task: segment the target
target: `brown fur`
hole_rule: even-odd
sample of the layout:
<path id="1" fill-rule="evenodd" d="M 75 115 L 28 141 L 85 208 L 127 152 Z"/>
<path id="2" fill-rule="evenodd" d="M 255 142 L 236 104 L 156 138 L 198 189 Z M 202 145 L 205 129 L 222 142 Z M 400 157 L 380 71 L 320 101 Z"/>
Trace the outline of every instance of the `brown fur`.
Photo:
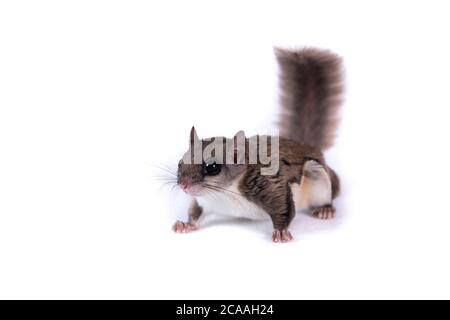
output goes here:
<path id="1" fill-rule="evenodd" d="M 342 101 L 343 88 L 341 59 L 329 51 L 310 48 L 299 50 L 289 50 L 279 49 L 275 50 L 280 70 L 279 80 L 280 84 L 280 100 L 282 109 L 280 125 L 280 135 L 286 138 L 316 147 L 321 150 L 331 147 L 337 125 L 337 113 Z"/>
<path id="2" fill-rule="evenodd" d="M 192 202 L 188 212 L 188 216 L 189 220 L 188 221 L 189 223 L 193 223 L 197 222 L 201 215 L 203 211 L 203 210 L 198 204 L 196 200 L 194 198 L 193 202 Z"/>
<path id="3" fill-rule="evenodd" d="M 275 230 L 286 230 L 295 215 L 295 207 L 290 186 L 293 183 L 300 183 L 303 173 L 303 166 L 305 162 L 312 159 L 315 160 L 325 167 L 326 167 L 323 155 L 319 150 L 310 146 L 286 139 L 280 138 L 280 165 L 278 174 L 265 176 L 260 173 L 262 165 L 248 165 L 243 178 L 240 184 L 239 189 L 243 196 L 260 206 L 270 215 Z"/>
<path id="4" fill-rule="evenodd" d="M 339 195 L 340 191 L 340 181 L 338 175 L 332 169 L 328 167 L 328 173 L 330 177 L 331 181 L 332 189 L 332 198 L 334 199 Z"/>

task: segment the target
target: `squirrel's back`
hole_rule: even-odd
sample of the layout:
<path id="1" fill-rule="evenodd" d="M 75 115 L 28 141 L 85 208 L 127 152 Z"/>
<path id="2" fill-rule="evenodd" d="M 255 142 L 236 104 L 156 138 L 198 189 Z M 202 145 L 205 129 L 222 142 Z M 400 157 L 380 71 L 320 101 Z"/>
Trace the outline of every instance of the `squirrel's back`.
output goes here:
<path id="1" fill-rule="evenodd" d="M 280 98 L 281 108 L 280 135 L 288 139 L 309 145 L 321 150 L 331 147 L 338 121 L 337 114 L 342 101 L 343 88 L 342 79 L 342 65 L 340 57 L 327 50 L 308 48 L 298 50 L 275 49 L 280 71 Z"/>

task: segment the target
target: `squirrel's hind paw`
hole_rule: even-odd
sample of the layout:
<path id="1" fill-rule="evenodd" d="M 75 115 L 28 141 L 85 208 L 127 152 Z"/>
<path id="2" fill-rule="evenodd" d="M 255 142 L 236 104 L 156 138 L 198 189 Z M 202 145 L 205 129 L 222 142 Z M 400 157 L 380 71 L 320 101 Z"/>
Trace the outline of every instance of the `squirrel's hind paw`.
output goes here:
<path id="1" fill-rule="evenodd" d="M 319 219 L 325 219 L 323 220 L 331 219 L 335 217 L 335 212 L 336 212 L 335 208 L 331 205 L 327 205 L 325 206 L 313 209 L 312 213 L 314 217 L 318 218 Z"/>

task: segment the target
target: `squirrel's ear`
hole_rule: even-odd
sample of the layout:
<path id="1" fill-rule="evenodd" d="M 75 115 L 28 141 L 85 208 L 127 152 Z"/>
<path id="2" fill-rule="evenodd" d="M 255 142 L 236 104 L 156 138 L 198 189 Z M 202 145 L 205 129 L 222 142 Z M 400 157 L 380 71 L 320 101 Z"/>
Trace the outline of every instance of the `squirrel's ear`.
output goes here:
<path id="1" fill-rule="evenodd" d="M 190 143 L 193 144 L 195 142 L 199 141 L 198 135 L 197 135 L 195 127 L 194 126 L 191 128 L 190 137 Z"/>

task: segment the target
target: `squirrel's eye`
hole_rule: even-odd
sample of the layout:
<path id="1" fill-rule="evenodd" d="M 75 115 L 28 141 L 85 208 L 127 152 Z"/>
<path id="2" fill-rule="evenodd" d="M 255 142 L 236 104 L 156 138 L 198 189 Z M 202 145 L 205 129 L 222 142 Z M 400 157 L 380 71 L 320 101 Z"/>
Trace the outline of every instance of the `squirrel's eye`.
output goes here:
<path id="1" fill-rule="evenodd" d="M 219 174 L 221 170 L 221 165 L 216 163 L 217 162 L 213 162 L 205 165 L 205 170 L 207 174 L 208 175 L 213 176 Z"/>

